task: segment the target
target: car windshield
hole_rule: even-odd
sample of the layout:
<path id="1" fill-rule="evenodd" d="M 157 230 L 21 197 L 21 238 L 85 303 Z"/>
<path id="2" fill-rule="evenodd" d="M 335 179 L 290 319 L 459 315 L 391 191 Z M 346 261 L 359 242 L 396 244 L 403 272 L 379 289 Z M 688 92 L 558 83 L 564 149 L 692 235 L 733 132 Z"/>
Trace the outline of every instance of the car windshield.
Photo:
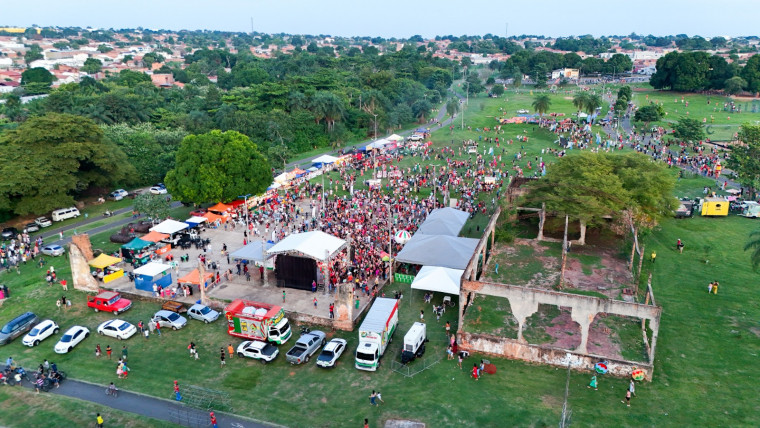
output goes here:
<path id="1" fill-rule="evenodd" d="M 0 332 L 1 333 L 7 334 L 11 333 L 12 329 L 12 328 L 9 323 L 8 325 L 5 325 Z"/>
<path id="2" fill-rule="evenodd" d="M 357 352 L 356 357 L 357 359 L 361 360 L 365 360 L 372 361 L 375 359 L 374 354 L 369 354 L 361 352 Z"/>
<path id="3" fill-rule="evenodd" d="M 179 319 L 179 315 L 175 313 L 171 313 L 167 318 L 172 321 L 175 321 Z"/>
<path id="4" fill-rule="evenodd" d="M 61 342 L 70 342 L 72 339 L 72 335 L 66 334 L 61 338 Z"/>
<path id="5" fill-rule="evenodd" d="M 30 337 L 38 335 L 40 332 L 39 328 L 35 328 L 31 330 L 29 334 Z"/>
<path id="6" fill-rule="evenodd" d="M 204 308 L 200 309 L 200 313 L 204 315 L 205 315 L 212 311 L 211 310 L 209 307 L 202 307 Z"/>

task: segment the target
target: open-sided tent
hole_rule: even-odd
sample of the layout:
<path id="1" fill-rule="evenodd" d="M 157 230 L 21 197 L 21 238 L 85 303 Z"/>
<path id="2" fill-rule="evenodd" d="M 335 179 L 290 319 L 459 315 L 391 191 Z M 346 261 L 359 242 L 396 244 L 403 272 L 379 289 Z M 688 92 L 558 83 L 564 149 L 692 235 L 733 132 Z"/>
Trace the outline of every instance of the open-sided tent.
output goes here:
<path id="1" fill-rule="evenodd" d="M 152 231 L 147 234 L 141 237 L 140 239 L 154 243 L 161 241 L 170 237 L 170 235 L 154 231 Z"/>
<path id="2" fill-rule="evenodd" d="M 154 231 L 166 234 L 172 235 L 176 233 L 189 227 L 187 223 L 175 221 L 177 220 L 168 219 L 151 228 L 150 227 L 150 231 Z"/>
<path id="3" fill-rule="evenodd" d="M 200 280 L 200 274 L 198 269 L 194 269 L 193 271 L 183 277 L 178 279 L 178 283 L 196 285 L 200 286 L 201 281 Z M 204 280 L 203 282 L 207 288 L 209 284 L 209 280 L 213 278 L 213 274 L 206 272 L 204 275 Z"/>
<path id="4" fill-rule="evenodd" d="M 395 134 L 393 134 L 386 138 L 388 141 L 397 142 L 401 142 L 403 141 L 403 137 L 400 137 L 402 136 Z"/>
<path id="5" fill-rule="evenodd" d="M 419 228 L 417 232 L 426 235 L 440 235 L 457 236 L 469 217 L 468 213 L 450 207 L 434 209 L 427 217 L 423 223 Z"/>
<path id="6" fill-rule="evenodd" d="M 262 246 L 262 241 L 255 241 L 257 242 L 252 242 L 235 251 L 230 254 L 231 258 L 259 262 L 263 262 L 271 256 L 265 253 L 275 245 L 270 242 L 264 242 Z"/>
<path id="7" fill-rule="evenodd" d="M 135 287 L 138 289 L 151 292 L 152 291 L 153 284 L 159 285 L 164 288 L 170 286 L 172 282 L 171 273 L 171 266 L 166 264 L 150 262 L 134 270 L 135 280 Z"/>
<path id="8" fill-rule="evenodd" d="M 107 267 L 118 263 L 122 261 L 122 258 L 115 257 L 105 254 L 100 254 L 99 256 L 89 261 L 88 263 L 91 267 L 99 269 L 103 269 Z"/>
<path id="9" fill-rule="evenodd" d="M 211 212 L 208 212 L 203 215 L 204 218 L 206 218 L 209 224 L 216 222 L 216 221 L 225 222 L 229 219 L 228 218 L 227 216 L 218 215 Z"/>
<path id="10" fill-rule="evenodd" d="M 455 269 L 465 269 L 475 250 L 478 243 L 478 239 L 456 237 L 444 235 L 428 235 L 417 233 L 412 238 L 396 256 L 394 261 L 399 262 L 420 265 L 440 266 Z"/>
<path id="11" fill-rule="evenodd" d="M 338 158 L 328 155 L 323 155 L 312 160 L 312 164 L 322 166 L 322 165 L 331 164 L 337 161 L 339 159 Z"/>
<path id="12" fill-rule="evenodd" d="M 150 258 L 151 252 L 147 250 L 153 243 L 139 238 L 135 238 L 128 243 L 121 246 L 121 250 L 120 252 L 122 256 L 127 262 L 132 263 L 139 264 L 147 262 Z"/>
<path id="13" fill-rule="evenodd" d="M 280 183 L 280 184 L 284 183 L 288 181 L 288 173 L 284 172 L 274 178 L 274 182 L 276 183 Z"/>
<path id="14" fill-rule="evenodd" d="M 105 254 L 102 254 L 88 262 L 89 265 L 98 270 L 92 274 L 105 283 L 107 283 L 121 277 L 125 274 L 122 268 L 114 266 L 122 261 L 122 259 Z"/>
<path id="15" fill-rule="evenodd" d="M 138 238 L 134 238 L 133 240 L 121 246 L 122 249 L 125 250 L 139 251 L 152 245 L 152 242 L 146 241 L 142 239 Z"/>
<path id="16" fill-rule="evenodd" d="M 267 255 L 291 253 L 300 253 L 307 257 L 322 261 L 326 261 L 328 257 L 343 249 L 346 245 L 346 241 L 321 231 L 311 231 L 303 233 L 292 234 L 276 244 L 267 251 Z"/>
<path id="17" fill-rule="evenodd" d="M 299 177 L 304 175 L 305 173 L 306 175 L 306 171 L 296 167 L 295 169 L 290 172 L 290 173 L 294 175 L 294 177 Z"/>
<path id="18" fill-rule="evenodd" d="M 224 204 L 220 202 L 213 206 L 208 208 L 207 211 L 209 211 L 214 212 L 219 214 L 228 212 L 232 207 L 232 206 Z"/>
<path id="19" fill-rule="evenodd" d="M 200 224 L 206 222 L 208 219 L 204 217 L 198 216 L 193 216 L 186 220 L 184 222 L 190 225 L 190 227 L 196 227 Z"/>
<path id="20" fill-rule="evenodd" d="M 455 295 L 459 295 L 461 282 L 461 278 L 464 272 L 462 269 L 456 269 L 434 266 L 423 266 L 415 277 L 410 288 Z"/>

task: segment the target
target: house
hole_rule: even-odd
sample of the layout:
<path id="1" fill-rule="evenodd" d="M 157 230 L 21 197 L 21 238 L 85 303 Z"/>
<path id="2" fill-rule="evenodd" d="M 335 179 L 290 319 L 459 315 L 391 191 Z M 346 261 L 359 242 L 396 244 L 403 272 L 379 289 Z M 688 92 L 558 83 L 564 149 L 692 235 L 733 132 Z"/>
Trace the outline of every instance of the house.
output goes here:
<path id="1" fill-rule="evenodd" d="M 551 79 L 554 80 L 559 79 L 578 80 L 579 76 L 579 69 L 564 68 L 562 69 L 553 70 L 551 74 Z"/>
<path id="2" fill-rule="evenodd" d="M 174 86 L 175 84 L 174 78 L 172 74 L 152 74 L 151 79 L 153 84 L 158 87 L 168 88 Z"/>

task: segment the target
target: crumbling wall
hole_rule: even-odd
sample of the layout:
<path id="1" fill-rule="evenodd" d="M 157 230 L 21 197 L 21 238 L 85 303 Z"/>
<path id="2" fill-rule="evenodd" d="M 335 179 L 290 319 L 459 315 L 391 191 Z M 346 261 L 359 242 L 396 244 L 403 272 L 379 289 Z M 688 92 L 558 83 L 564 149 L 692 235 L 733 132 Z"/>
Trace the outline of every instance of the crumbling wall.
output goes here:
<path id="1" fill-rule="evenodd" d="M 97 292 L 99 288 L 97 280 L 91 275 L 88 261 L 92 259 L 93 254 L 88 234 L 81 235 L 76 235 L 72 238 L 72 242 L 69 246 L 70 257 L 69 258 L 72 275 L 73 288 L 88 292 Z M 86 257 L 89 253 L 89 258 Z"/>

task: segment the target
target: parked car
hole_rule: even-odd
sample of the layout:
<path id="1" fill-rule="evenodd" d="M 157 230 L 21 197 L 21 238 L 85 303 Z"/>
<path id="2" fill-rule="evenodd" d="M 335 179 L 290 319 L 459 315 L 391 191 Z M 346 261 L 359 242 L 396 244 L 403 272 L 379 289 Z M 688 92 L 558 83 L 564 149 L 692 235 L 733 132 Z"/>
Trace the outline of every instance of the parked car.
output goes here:
<path id="1" fill-rule="evenodd" d="M 275 359 L 279 352 L 279 350 L 274 345 L 256 340 L 251 341 L 243 341 L 237 348 L 237 354 L 240 358 L 245 357 L 261 360 L 265 364 Z"/>
<path id="2" fill-rule="evenodd" d="M 152 186 L 149 190 L 150 193 L 155 195 L 166 194 L 168 193 L 166 188 L 164 187 Z"/>
<path id="3" fill-rule="evenodd" d="M 100 324 L 97 329 L 98 334 L 113 337 L 122 340 L 129 338 L 137 332 L 136 327 L 128 322 L 118 319 L 113 319 Z"/>
<path id="4" fill-rule="evenodd" d="M 43 340 L 59 332 L 59 326 L 53 321 L 48 319 L 43 321 L 38 324 L 23 338 L 22 343 L 26 346 L 32 347 L 38 345 Z"/>
<path id="5" fill-rule="evenodd" d="M 79 217 L 81 212 L 75 207 L 65 208 L 56 210 L 52 212 L 51 216 L 53 221 L 62 221 L 67 219 Z"/>
<path id="6" fill-rule="evenodd" d="M 43 254 L 51 256 L 59 256 L 64 254 L 65 253 L 65 249 L 61 246 L 56 244 L 51 244 L 43 247 L 41 251 Z"/>
<path id="7" fill-rule="evenodd" d="M 40 227 L 34 222 L 29 222 L 31 223 L 27 223 L 24 227 L 24 232 L 29 233 L 39 231 Z"/>
<path id="8" fill-rule="evenodd" d="M 196 216 L 200 217 L 206 214 L 208 210 L 200 208 L 190 212 L 189 215 L 192 216 Z"/>
<path id="9" fill-rule="evenodd" d="M 129 195 L 129 194 L 126 190 L 122 189 L 119 189 L 109 194 L 109 198 L 114 199 L 112 200 L 117 201 L 121 200 Z"/>
<path id="10" fill-rule="evenodd" d="M 128 299 L 122 298 L 118 292 L 112 291 L 103 291 L 94 296 L 87 296 L 87 306 L 95 309 L 95 312 L 101 311 L 108 312 L 112 312 L 115 316 L 126 311 L 131 308 L 132 302 Z"/>
<path id="11" fill-rule="evenodd" d="M 8 344 L 14 339 L 29 331 L 34 326 L 40 322 L 38 318 L 33 312 L 27 312 L 16 317 L 0 329 L 0 345 Z"/>
<path id="12" fill-rule="evenodd" d="M 51 220 L 43 216 L 44 217 L 38 217 L 35 221 L 35 222 L 38 226 L 43 228 L 51 226 L 52 224 Z"/>
<path id="13" fill-rule="evenodd" d="M 59 341 L 54 347 L 55 353 L 64 354 L 70 352 L 75 346 L 89 336 L 89 329 L 82 326 L 74 326 L 67 330 L 63 335 Z"/>
<path id="14" fill-rule="evenodd" d="M 320 348 L 320 346 L 325 344 L 326 336 L 324 332 L 315 330 L 301 335 L 292 348 L 286 353 L 286 361 L 292 364 L 300 364 L 309 361 L 310 357 Z"/>
<path id="15" fill-rule="evenodd" d="M 18 229 L 14 227 L 6 227 L 0 232 L 0 236 L 3 240 L 7 240 L 14 239 L 19 233 Z"/>
<path id="16" fill-rule="evenodd" d="M 220 314 L 216 311 L 212 309 L 207 306 L 199 304 L 195 304 L 188 309 L 187 313 L 189 317 L 208 323 L 217 320 Z"/>
<path id="17" fill-rule="evenodd" d="M 183 327 L 187 324 L 187 319 L 174 312 L 166 310 L 160 310 L 153 316 L 152 320 L 157 323 L 160 324 L 161 328 L 168 327 L 172 328 L 173 330 L 177 330 Z"/>
<path id="18" fill-rule="evenodd" d="M 317 365 L 324 368 L 334 367 L 338 359 L 346 349 L 347 341 L 343 339 L 336 338 L 329 341 L 317 358 Z"/>

